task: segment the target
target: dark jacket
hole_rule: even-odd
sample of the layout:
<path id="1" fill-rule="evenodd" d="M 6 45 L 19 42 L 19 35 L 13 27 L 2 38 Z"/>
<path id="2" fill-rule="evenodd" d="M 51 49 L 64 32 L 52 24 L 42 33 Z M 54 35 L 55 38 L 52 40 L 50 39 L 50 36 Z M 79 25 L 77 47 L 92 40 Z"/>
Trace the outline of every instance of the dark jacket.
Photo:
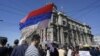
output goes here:
<path id="1" fill-rule="evenodd" d="M 25 52 L 28 46 L 27 44 L 23 44 L 19 46 L 18 46 L 15 48 L 14 49 L 11 55 L 12 56 L 24 56 L 25 54 Z"/>
<path id="2" fill-rule="evenodd" d="M 8 56 L 8 48 L 4 47 L 0 47 L 0 56 Z"/>
<path id="3" fill-rule="evenodd" d="M 50 52 L 50 56 L 59 56 L 59 53 L 57 49 L 58 48 L 54 48 L 54 52 Z"/>

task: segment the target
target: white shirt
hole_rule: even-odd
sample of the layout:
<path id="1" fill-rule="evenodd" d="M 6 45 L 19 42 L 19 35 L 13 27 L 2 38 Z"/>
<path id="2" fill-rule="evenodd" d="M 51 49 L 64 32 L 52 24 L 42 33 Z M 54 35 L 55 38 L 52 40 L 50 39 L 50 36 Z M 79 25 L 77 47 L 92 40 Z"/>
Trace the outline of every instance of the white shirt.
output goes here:
<path id="1" fill-rule="evenodd" d="M 51 51 L 47 50 L 46 56 L 50 56 L 50 52 Z"/>
<path id="2" fill-rule="evenodd" d="M 61 49 L 59 49 L 58 52 L 59 52 L 59 56 L 65 56 L 65 50 Z"/>
<path id="3" fill-rule="evenodd" d="M 69 48 L 67 56 L 71 56 L 72 50 L 70 49 Z"/>

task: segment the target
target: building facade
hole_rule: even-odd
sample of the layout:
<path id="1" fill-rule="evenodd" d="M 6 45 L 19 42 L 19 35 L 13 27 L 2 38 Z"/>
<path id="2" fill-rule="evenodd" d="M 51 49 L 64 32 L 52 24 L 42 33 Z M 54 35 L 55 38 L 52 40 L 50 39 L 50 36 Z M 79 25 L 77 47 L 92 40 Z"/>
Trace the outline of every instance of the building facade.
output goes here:
<path id="1" fill-rule="evenodd" d="M 94 41 L 95 45 L 100 45 L 100 36 L 98 35 L 99 36 L 94 36 Z"/>
<path id="2" fill-rule="evenodd" d="M 83 44 L 83 45 L 86 44 L 92 45 L 93 40 L 93 36 L 91 32 L 91 27 L 88 25 L 81 23 L 78 21 L 74 20 L 71 18 L 65 15 L 64 13 L 57 11 L 56 6 L 54 6 L 54 9 L 52 14 L 51 19 L 49 23 L 47 28 L 43 29 L 41 29 L 37 30 L 37 33 L 39 33 L 41 37 L 41 40 L 40 41 L 45 43 L 45 42 L 49 41 L 50 42 L 55 42 L 59 44 L 66 44 L 74 46 L 76 45 Z M 27 38 L 25 37 L 29 38 L 26 36 L 29 36 L 30 37 L 32 32 L 35 32 L 33 30 L 37 28 L 30 29 L 26 27 L 27 30 L 21 32 L 24 33 L 22 35 L 22 39 Z M 28 32 L 31 31 L 30 33 Z"/>
<path id="3" fill-rule="evenodd" d="M 41 37 L 41 41 L 44 42 L 46 41 L 55 42 L 59 44 L 66 44 L 76 46 L 74 45 L 84 44 L 82 45 L 87 44 L 92 45 L 93 39 L 93 35 L 91 33 L 91 27 L 89 25 L 83 24 L 77 21 L 72 19 L 69 17 L 65 15 L 61 12 L 60 12 L 54 11 L 56 12 L 53 12 L 50 23 L 49 24 L 47 28 L 45 29 L 41 29 L 43 30 L 38 31 Z"/>

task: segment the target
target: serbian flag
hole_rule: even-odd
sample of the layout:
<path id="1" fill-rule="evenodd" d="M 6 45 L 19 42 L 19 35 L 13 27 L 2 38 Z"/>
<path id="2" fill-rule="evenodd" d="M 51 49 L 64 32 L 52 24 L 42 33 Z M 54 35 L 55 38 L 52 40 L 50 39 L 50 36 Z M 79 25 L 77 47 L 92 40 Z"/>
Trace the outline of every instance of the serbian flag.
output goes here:
<path id="1" fill-rule="evenodd" d="M 27 31 L 37 30 L 35 29 L 39 28 L 43 28 L 47 27 L 48 23 L 51 18 L 52 13 L 53 9 L 53 4 L 51 3 L 49 4 L 48 4 L 43 7 L 36 10 L 31 11 L 26 17 L 21 20 L 19 26 L 20 24 L 20 30 Z M 23 29 L 24 29 L 25 30 L 23 30 Z"/>

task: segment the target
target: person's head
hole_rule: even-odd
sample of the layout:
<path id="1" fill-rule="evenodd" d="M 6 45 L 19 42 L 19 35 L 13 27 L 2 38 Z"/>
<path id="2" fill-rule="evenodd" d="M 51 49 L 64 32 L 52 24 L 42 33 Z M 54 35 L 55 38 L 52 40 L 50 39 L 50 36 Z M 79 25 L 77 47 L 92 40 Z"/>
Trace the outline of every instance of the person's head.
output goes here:
<path id="1" fill-rule="evenodd" d="M 79 46 L 75 46 L 75 49 L 78 50 L 79 50 Z"/>
<path id="2" fill-rule="evenodd" d="M 7 48 L 8 47 L 11 45 L 7 44 Z"/>
<path id="3" fill-rule="evenodd" d="M 50 47 L 47 47 L 47 50 L 50 50 Z"/>
<path id="4" fill-rule="evenodd" d="M 35 45 L 38 45 L 40 42 L 40 38 L 39 34 L 34 34 L 31 38 L 31 42 L 33 43 L 34 41 Z"/>
<path id="5" fill-rule="evenodd" d="M 1 46 L 5 46 L 7 42 L 7 38 L 5 37 L 0 37 L 0 44 Z"/>
<path id="6" fill-rule="evenodd" d="M 99 50 L 98 46 L 97 48 L 96 46 L 96 50 Z"/>
<path id="7" fill-rule="evenodd" d="M 58 44 L 54 43 L 51 43 L 54 48 L 58 48 Z"/>
<path id="8" fill-rule="evenodd" d="M 14 42 L 15 45 L 18 45 L 19 41 L 17 38 Z"/>

